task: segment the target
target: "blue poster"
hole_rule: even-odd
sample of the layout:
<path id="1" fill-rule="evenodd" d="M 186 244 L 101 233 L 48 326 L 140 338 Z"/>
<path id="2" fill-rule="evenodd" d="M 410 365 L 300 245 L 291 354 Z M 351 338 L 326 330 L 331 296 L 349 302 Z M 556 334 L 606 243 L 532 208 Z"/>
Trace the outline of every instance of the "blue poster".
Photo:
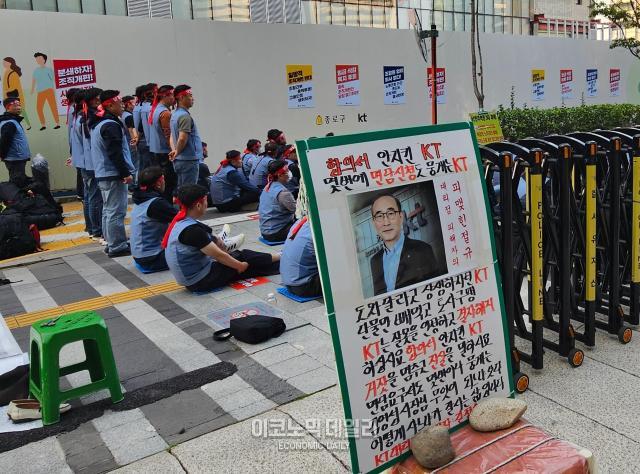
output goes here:
<path id="1" fill-rule="evenodd" d="M 384 100 L 384 105 L 394 105 L 403 104 L 406 102 L 405 79 L 405 75 L 404 66 L 383 66 L 384 82 L 384 91 L 385 95 Z"/>
<path id="2" fill-rule="evenodd" d="M 586 69 L 586 92 L 587 97 L 596 97 L 598 93 L 598 69 Z"/>

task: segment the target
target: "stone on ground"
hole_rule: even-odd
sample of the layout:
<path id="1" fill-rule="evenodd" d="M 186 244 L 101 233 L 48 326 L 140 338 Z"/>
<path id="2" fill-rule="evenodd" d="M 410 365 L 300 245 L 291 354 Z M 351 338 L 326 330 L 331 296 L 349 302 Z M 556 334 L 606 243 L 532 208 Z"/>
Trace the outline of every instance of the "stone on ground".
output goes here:
<path id="1" fill-rule="evenodd" d="M 453 450 L 449 433 L 446 428 L 439 426 L 432 426 L 423 430 L 411 439 L 411 449 L 415 458 L 421 466 L 432 469 L 444 466 L 455 458 L 455 453 Z"/>
<path id="2" fill-rule="evenodd" d="M 473 410 L 469 418 L 470 424 L 475 430 L 483 432 L 492 432 L 508 428 L 512 426 L 520 419 L 527 409 L 527 404 L 523 401 L 518 399 L 496 397 L 480 401 Z"/>

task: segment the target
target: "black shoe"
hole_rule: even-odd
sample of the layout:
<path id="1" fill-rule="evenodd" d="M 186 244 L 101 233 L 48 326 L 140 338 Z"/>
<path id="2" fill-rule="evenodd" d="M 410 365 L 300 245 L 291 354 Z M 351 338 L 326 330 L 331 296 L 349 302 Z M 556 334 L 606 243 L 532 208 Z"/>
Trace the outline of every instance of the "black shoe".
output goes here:
<path id="1" fill-rule="evenodd" d="M 60 129 L 60 125 L 57 125 L 53 128 L 56 129 Z"/>
<path id="2" fill-rule="evenodd" d="M 127 249 L 117 252 L 108 252 L 108 257 L 113 258 L 118 257 L 127 256 L 131 255 L 131 251 L 130 248 L 127 248 Z"/>
<path id="3" fill-rule="evenodd" d="M 46 130 L 46 126 L 42 126 L 40 129 L 40 131 Z"/>

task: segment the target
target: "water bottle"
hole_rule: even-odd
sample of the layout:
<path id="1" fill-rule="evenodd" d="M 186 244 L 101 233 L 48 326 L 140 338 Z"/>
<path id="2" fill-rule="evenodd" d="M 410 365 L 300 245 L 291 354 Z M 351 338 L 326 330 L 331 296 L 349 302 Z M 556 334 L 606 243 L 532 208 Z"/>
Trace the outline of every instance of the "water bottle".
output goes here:
<path id="1" fill-rule="evenodd" d="M 269 293 L 266 300 L 268 304 L 275 305 L 277 304 L 277 300 L 275 294 L 273 293 Z"/>

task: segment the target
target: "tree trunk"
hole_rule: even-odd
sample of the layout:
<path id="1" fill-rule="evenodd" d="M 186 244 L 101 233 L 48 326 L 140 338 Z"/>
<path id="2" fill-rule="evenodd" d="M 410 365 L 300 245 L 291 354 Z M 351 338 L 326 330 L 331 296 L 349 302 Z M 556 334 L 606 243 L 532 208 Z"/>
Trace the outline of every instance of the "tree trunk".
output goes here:
<path id="1" fill-rule="evenodd" d="M 480 46 L 480 39 L 478 25 L 478 17 L 476 0 L 471 0 L 471 52 L 472 80 L 474 89 L 474 93 L 478 102 L 478 107 L 480 111 L 484 110 L 484 90 L 482 54 Z M 478 84 L 478 75 L 480 78 L 480 87 Z"/>

